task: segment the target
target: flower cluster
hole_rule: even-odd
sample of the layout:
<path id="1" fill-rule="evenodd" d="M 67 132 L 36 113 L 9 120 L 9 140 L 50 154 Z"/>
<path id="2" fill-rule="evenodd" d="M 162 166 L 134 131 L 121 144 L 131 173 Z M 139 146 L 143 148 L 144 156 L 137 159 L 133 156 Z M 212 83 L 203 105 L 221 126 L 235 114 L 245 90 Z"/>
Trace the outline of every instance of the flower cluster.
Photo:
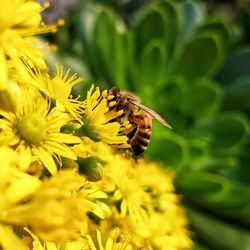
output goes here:
<path id="1" fill-rule="evenodd" d="M 6 250 L 21 249 L 48 250 L 65 249 L 69 250 L 94 249 L 190 249 L 192 245 L 187 228 L 187 223 L 183 210 L 179 205 L 179 197 L 174 194 L 173 175 L 156 164 L 142 159 L 135 161 L 129 152 L 128 139 L 123 129 L 129 126 L 129 121 L 118 122 L 118 118 L 123 111 L 115 111 L 110 107 L 115 104 L 106 90 L 102 94 L 99 89 L 92 86 L 88 92 L 86 100 L 81 100 L 80 96 L 74 98 L 71 94 L 72 87 L 83 79 L 56 65 L 56 76 L 49 75 L 47 66 L 44 60 L 48 46 L 37 39 L 34 35 L 55 30 L 57 25 L 46 25 L 41 22 L 40 12 L 45 8 L 31 0 L 20 0 L 10 1 L 4 0 L 0 18 L 1 22 L 0 29 L 1 42 L 0 47 L 0 160 L 1 164 L 0 179 L 0 248 Z"/>

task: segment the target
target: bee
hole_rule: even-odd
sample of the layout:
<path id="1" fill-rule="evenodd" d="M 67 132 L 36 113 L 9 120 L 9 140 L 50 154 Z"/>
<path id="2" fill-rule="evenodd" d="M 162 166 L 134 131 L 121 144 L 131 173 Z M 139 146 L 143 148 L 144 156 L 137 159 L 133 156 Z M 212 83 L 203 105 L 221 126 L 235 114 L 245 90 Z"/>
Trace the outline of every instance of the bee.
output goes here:
<path id="1" fill-rule="evenodd" d="M 160 123 L 169 128 L 172 129 L 172 127 L 158 114 L 149 108 L 140 103 L 140 98 L 131 93 L 124 91 L 120 91 L 120 88 L 114 87 L 109 90 L 108 94 L 113 96 L 113 99 L 110 101 L 115 101 L 116 104 L 111 108 L 117 111 L 123 110 L 123 114 L 117 119 L 122 119 L 126 118 L 132 126 L 127 130 L 125 130 L 125 133 L 129 139 L 127 144 L 130 144 L 132 151 L 136 157 L 143 153 L 146 149 L 150 141 L 151 134 L 152 128 L 152 118 L 156 119 Z"/>

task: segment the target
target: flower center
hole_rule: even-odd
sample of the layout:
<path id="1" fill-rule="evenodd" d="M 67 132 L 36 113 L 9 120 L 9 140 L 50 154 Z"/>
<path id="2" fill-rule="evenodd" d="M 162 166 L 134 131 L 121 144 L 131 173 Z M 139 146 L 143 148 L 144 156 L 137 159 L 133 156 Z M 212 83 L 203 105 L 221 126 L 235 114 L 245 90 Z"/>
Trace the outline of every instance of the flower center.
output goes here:
<path id="1" fill-rule="evenodd" d="M 37 144 L 39 143 L 45 138 L 46 134 L 46 120 L 38 114 L 36 113 L 29 113 L 31 114 L 26 114 L 23 118 L 18 121 L 17 126 L 18 131 L 22 139 L 29 143 L 33 144 Z"/>

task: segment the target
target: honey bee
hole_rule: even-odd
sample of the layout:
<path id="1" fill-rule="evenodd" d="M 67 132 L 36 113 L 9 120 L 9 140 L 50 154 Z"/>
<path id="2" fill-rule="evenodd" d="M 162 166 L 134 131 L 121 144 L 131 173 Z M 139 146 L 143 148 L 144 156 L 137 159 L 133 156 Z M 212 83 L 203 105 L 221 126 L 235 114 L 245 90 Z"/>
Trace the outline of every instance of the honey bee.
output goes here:
<path id="1" fill-rule="evenodd" d="M 169 128 L 172 129 L 172 127 L 158 114 L 149 108 L 140 103 L 140 98 L 129 92 L 121 91 L 118 87 L 114 87 L 109 90 L 109 94 L 115 97 L 110 101 L 115 101 L 116 103 L 111 109 L 118 111 L 123 109 L 123 114 L 117 119 L 127 118 L 131 125 L 133 125 L 129 129 L 125 131 L 125 133 L 129 139 L 128 142 L 130 144 L 132 151 L 136 157 L 145 151 L 150 141 L 152 126 L 152 118 L 156 119 L 160 123 Z"/>

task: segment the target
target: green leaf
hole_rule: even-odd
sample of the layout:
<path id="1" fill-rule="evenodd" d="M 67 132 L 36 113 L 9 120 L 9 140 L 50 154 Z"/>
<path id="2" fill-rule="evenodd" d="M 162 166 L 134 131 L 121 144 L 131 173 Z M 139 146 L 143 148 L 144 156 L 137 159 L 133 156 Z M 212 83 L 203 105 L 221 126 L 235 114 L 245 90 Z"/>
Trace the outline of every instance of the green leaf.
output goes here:
<path id="1" fill-rule="evenodd" d="M 225 96 L 224 101 L 224 105 L 225 109 L 232 110 L 239 110 L 241 111 L 250 113 L 250 103 L 249 99 L 250 95 L 250 74 L 248 75 L 244 75 L 232 81 L 227 85 L 224 86 Z"/>
<path id="2" fill-rule="evenodd" d="M 203 118 L 206 116 L 210 115 L 215 112 L 218 108 L 219 107 L 222 94 L 220 88 L 214 84 L 202 84 L 198 85 L 192 84 L 190 83 L 191 86 L 187 89 L 187 92 L 185 98 L 183 98 L 182 109 L 184 112 L 197 118 Z"/>
<path id="3" fill-rule="evenodd" d="M 151 90 L 152 84 L 157 88 L 161 83 L 163 79 L 165 73 L 166 63 L 165 48 L 162 42 L 158 40 L 151 40 L 143 49 L 139 63 L 139 65 L 135 68 L 136 78 L 134 81 L 136 83 L 135 88 L 138 90 L 146 88 L 146 84 Z"/>
<path id="4" fill-rule="evenodd" d="M 89 66 L 91 68 L 93 67 L 94 74 L 96 74 L 95 67 L 94 56 L 93 47 L 92 49 L 93 31 L 95 22 L 98 11 L 100 11 L 100 8 L 96 6 L 95 8 L 87 8 L 82 11 L 80 15 L 80 18 L 78 22 L 78 34 L 80 42 L 81 49 L 83 53 L 83 59 Z"/>
<path id="5" fill-rule="evenodd" d="M 187 199 L 194 202 L 200 206 L 208 208 L 213 211 L 220 213 L 224 216 L 233 216 L 232 220 L 233 219 L 242 217 L 240 212 L 243 208 L 249 204 L 250 200 L 250 186 L 225 178 L 216 174 L 203 172 L 189 172 L 179 174 L 175 181 L 178 189 L 183 193 Z"/>
<path id="6" fill-rule="evenodd" d="M 195 242 L 193 243 L 195 244 L 193 250 L 212 250 L 209 248 L 206 247 L 208 246 L 205 246 L 202 244 Z"/>
<path id="7" fill-rule="evenodd" d="M 140 57 L 141 51 L 147 44 L 149 42 L 153 39 L 156 39 L 164 41 L 165 39 L 165 24 L 164 15 L 161 10 L 148 8 L 142 12 L 142 14 L 138 20 L 135 24 L 133 31 L 135 35 L 135 40 L 137 54 L 135 55 Z"/>
<path id="8" fill-rule="evenodd" d="M 245 75 L 250 75 L 250 48 L 249 46 L 247 47 L 241 48 L 233 52 L 231 56 L 228 58 L 226 62 L 217 74 L 216 79 L 217 80 L 222 83 L 226 85 L 229 84 L 233 81 Z"/>
<path id="9" fill-rule="evenodd" d="M 211 146 L 212 150 L 219 150 L 217 149 L 224 150 L 231 149 L 239 145 L 246 137 L 249 130 L 249 126 L 247 118 L 243 114 L 234 112 L 223 113 L 219 115 L 215 116 L 209 120 L 203 121 L 202 129 L 207 133 L 210 134 Z"/>
<path id="10" fill-rule="evenodd" d="M 209 201 L 215 210 L 220 211 L 226 215 L 227 214 L 231 215 L 230 214 L 230 212 L 236 212 L 236 213 L 250 202 L 250 186 L 239 182 L 234 181 L 230 181 L 228 187 L 227 185 L 227 190 L 223 190 L 225 191 L 219 196 L 217 197 L 212 197 Z"/>
<path id="11" fill-rule="evenodd" d="M 164 160 L 167 166 L 174 167 L 176 168 L 181 166 L 187 160 L 187 156 L 188 152 L 186 141 L 181 137 L 175 134 L 172 134 L 172 132 L 167 131 L 167 129 L 158 124 L 154 124 L 153 131 L 151 142 L 147 151 L 147 154 L 153 159 L 157 159 Z"/>
<path id="12" fill-rule="evenodd" d="M 181 190 L 189 196 L 196 200 L 200 195 L 203 196 L 207 194 L 211 195 L 212 194 L 216 193 L 221 192 L 226 184 L 225 179 L 222 177 L 213 174 L 201 172 L 189 172 L 177 177 L 176 179 L 176 183 L 179 189 Z"/>
<path id="13" fill-rule="evenodd" d="M 142 50 L 147 44 L 149 42 L 153 39 L 154 40 L 161 40 L 165 47 L 166 56 L 167 56 L 173 53 L 177 38 L 179 34 L 179 20 L 177 8 L 176 4 L 171 1 L 155 1 L 141 12 L 141 14 L 138 19 L 134 26 L 133 31 L 135 35 L 135 42 L 136 46 L 137 56 L 140 56 Z"/>
<path id="14" fill-rule="evenodd" d="M 235 213 L 232 213 L 232 217 L 241 219 L 241 223 L 244 225 L 250 226 L 250 203 L 248 199 L 248 203 L 243 207 L 237 210 L 235 210 Z M 249 190 L 248 191 L 249 193 Z"/>
<path id="15" fill-rule="evenodd" d="M 230 172 L 234 171 L 237 169 L 238 165 L 238 161 L 236 157 L 227 157 L 223 158 L 211 158 L 204 163 L 201 167 L 201 169 L 207 171 L 219 174 L 224 176 L 225 175 L 230 175 Z"/>
<path id="16" fill-rule="evenodd" d="M 231 250 L 250 250 L 250 235 L 249 231 L 245 230 L 227 222 L 221 221 L 214 217 L 204 214 L 199 211 L 192 208 L 187 208 L 186 212 L 192 226 L 195 230 L 200 238 L 210 246 L 210 248 L 213 247 L 216 249 Z"/>
<path id="17" fill-rule="evenodd" d="M 154 8 L 155 9 L 160 10 L 164 17 L 164 23 L 165 45 L 169 50 L 168 49 L 168 53 L 170 56 L 173 52 L 175 48 L 177 40 L 179 35 L 180 29 L 180 23 L 179 10 L 177 6 L 174 1 L 162 0 L 164 1 L 156 1 Z"/>
<path id="18" fill-rule="evenodd" d="M 123 52 L 122 39 L 122 33 L 124 29 L 120 20 L 117 19 L 112 12 L 106 9 L 104 9 L 98 13 L 95 24 L 93 32 L 93 40 L 92 40 L 94 52 L 96 67 L 103 78 L 108 82 L 115 85 L 117 78 L 122 77 L 120 75 L 123 71 L 123 55 L 122 50 Z"/>
<path id="19" fill-rule="evenodd" d="M 183 99 L 186 92 L 186 83 L 184 79 L 177 77 L 173 79 L 169 79 L 161 82 L 161 85 L 155 94 L 157 97 L 154 101 L 155 107 L 157 107 L 157 111 L 164 113 L 171 108 L 176 109 L 181 107 L 181 100 Z"/>
<path id="20" fill-rule="evenodd" d="M 197 27 L 203 20 L 205 16 L 205 6 L 201 4 L 195 3 L 191 1 L 184 1 L 180 3 L 181 14 L 182 20 L 182 32 L 181 36 L 182 40 L 188 38 L 194 32 Z"/>
<path id="21" fill-rule="evenodd" d="M 189 167 L 193 170 L 196 170 L 203 169 L 203 165 L 208 161 L 209 157 L 209 147 L 208 143 L 203 140 L 201 140 L 197 138 L 196 138 L 189 141 L 189 158 L 192 159 L 192 165 Z"/>
<path id="22" fill-rule="evenodd" d="M 176 66 L 175 67 L 177 73 L 189 79 L 194 79 L 204 77 L 209 75 L 216 69 L 217 65 L 221 59 L 221 45 L 215 34 L 207 34 L 206 36 L 196 37 L 191 40 L 186 46 L 183 51 Z"/>
<path id="23" fill-rule="evenodd" d="M 210 33 L 216 34 L 220 39 L 220 42 L 224 45 L 223 48 L 227 48 L 230 42 L 232 37 L 232 33 L 229 27 L 227 22 L 223 19 L 222 18 L 218 18 L 216 19 L 212 19 L 208 20 L 201 26 L 199 28 L 196 32 L 198 33 L 196 34 L 205 34 L 209 32 Z"/>

